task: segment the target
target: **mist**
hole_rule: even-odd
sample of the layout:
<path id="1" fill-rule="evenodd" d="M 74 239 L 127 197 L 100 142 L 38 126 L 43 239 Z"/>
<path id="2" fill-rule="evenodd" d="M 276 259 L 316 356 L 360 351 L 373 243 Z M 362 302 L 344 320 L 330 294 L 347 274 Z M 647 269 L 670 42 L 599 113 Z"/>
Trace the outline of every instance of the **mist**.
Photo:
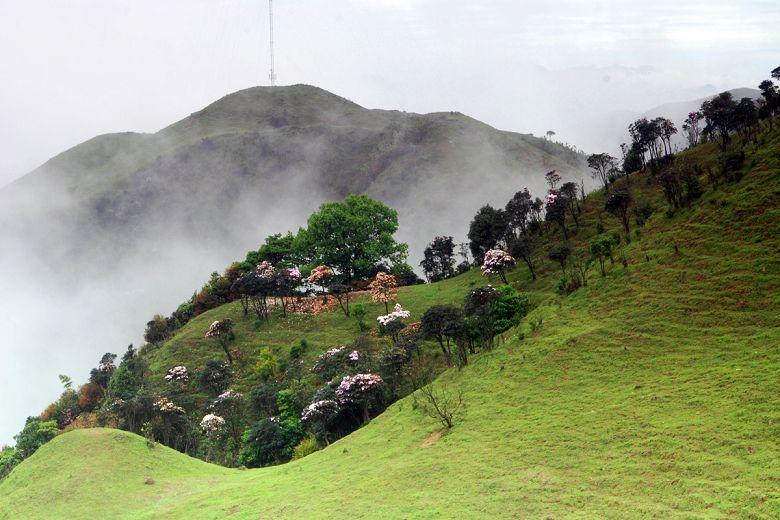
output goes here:
<path id="1" fill-rule="evenodd" d="M 415 112 L 458 111 L 501 129 L 541 135 L 553 129 L 557 138 L 589 152 L 613 149 L 631 116 L 665 103 L 695 99 L 729 88 L 754 87 L 776 63 L 780 9 L 774 2 L 693 2 L 684 7 L 664 1 L 647 6 L 637 2 L 604 2 L 597 7 L 577 1 L 550 3 L 497 1 L 488 3 L 398 0 L 332 2 L 277 2 L 277 74 L 283 84 L 306 83 L 320 86 L 367 107 Z M 81 384 L 104 352 L 121 353 L 129 343 L 140 344 L 145 322 L 157 313 L 169 314 L 210 276 L 261 243 L 268 234 L 296 229 L 315 208 L 334 195 L 314 181 L 321 152 L 317 141 L 300 142 L 302 167 L 277 173 L 285 182 L 257 186 L 218 209 L 220 178 L 202 176 L 196 190 L 178 192 L 152 180 L 133 200 L 163 193 L 187 205 L 187 219 L 172 219 L 169 212 L 149 211 L 153 204 L 125 208 L 122 218 L 137 217 L 137 233 L 111 237 L 111 228 L 80 220 L 77 200 L 97 177 L 77 186 L 57 186 L 63 173 L 52 167 L 26 199 L 0 195 L 0 214 L 51 215 L 49 220 L 0 221 L 0 351 L 4 355 L 0 368 L 0 443 L 10 442 L 28 415 L 36 415 L 62 391 L 56 374 L 65 373 Z M 27 2 L 0 2 L 0 57 L 5 65 L 0 90 L 0 186 L 9 184 L 72 146 L 106 132 L 155 132 L 232 91 L 267 82 L 267 9 L 263 2 L 175 0 L 165 2 L 76 0 L 66 3 L 35 0 Z M 441 233 L 463 239 L 470 216 L 485 202 L 501 205 L 526 184 L 539 195 L 544 187 L 540 177 L 522 177 L 511 185 L 480 181 L 445 203 L 460 207 L 456 218 L 421 222 L 421 216 L 444 202 L 423 195 L 448 186 L 422 186 L 400 206 L 400 240 L 411 241 L 410 264 L 418 264 L 424 240 Z M 491 150 L 473 153 L 474 168 L 489 180 L 508 175 L 506 167 L 493 162 Z M 62 219 L 80 222 L 77 234 L 69 234 Z M 379 186 L 370 194 L 394 202 Z M 707 20 L 693 17 L 706 5 Z M 224 215 L 222 223 L 207 222 L 215 214 Z"/>

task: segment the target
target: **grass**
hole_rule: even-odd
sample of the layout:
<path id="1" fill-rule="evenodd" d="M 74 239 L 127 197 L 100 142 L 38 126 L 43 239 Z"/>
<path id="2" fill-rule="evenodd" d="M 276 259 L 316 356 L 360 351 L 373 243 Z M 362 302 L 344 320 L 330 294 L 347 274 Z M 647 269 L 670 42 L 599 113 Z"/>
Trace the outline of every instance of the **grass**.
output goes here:
<path id="1" fill-rule="evenodd" d="M 340 516 L 386 518 L 777 518 L 780 514 L 780 235 L 780 132 L 776 131 L 748 153 L 747 173 L 741 182 L 707 190 L 701 200 L 667 218 L 658 188 L 641 175 L 631 180 L 635 196 L 655 203 L 657 210 L 625 250 L 628 268 L 616 263 L 603 279 L 591 268 L 588 286 L 565 298 L 554 293 L 560 269 L 549 261 L 541 264 L 539 280 L 531 283 L 522 265 L 511 273 L 510 283 L 532 294 L 536 307 L 519 327 L 506 333 L 502 346 L 478 356 L 463 370 L 450 370 L 440 376 L 463 389 L 467 409 L 462 420 L 437 440 L 440 426 L 414 409 L 411 399 L 401 400 L 363 428 L 323 450 L 283 466 L 243 471 L 215 467 L 160 447 L 148 448 L 141 437 L 111 430 L 82 430 L 61 435 L 19 466 L 0 486 L 0 518 L 75 518 L 101 516 L 117 518 L 330 518 Z M 355 333 L 354 322 L 334 313 L 273 323 L 254 332 L 250 320 L 237 321 L 238 344 L 252 354 L 265 344 L 283 350 L 303 336 L 320 349 Z M 147 353 L 157 374 L 174 361 L 198 362 L 219 351 L 200 338 L 210 320 L 240 314 L 233 304 L 198 317 L 165 347 Z M 432 302 L 458 300 L 479 275 L 471 273 L 443 283 L 404 290 L 399 300 L 417 316 Z M 584 206 L 582 231 L 572 239 L 578 250 L 593 236 L 604 194 L 595 192 Z M 614 217 L 600 215 L 609 232 L 618 228 Z M 705 146 L 690 152 L 706 159 L 713 151 Z M 542 324 L 534 333 L 530 322 Z M 147 475 L 156 483 L 144 486 Z"/>

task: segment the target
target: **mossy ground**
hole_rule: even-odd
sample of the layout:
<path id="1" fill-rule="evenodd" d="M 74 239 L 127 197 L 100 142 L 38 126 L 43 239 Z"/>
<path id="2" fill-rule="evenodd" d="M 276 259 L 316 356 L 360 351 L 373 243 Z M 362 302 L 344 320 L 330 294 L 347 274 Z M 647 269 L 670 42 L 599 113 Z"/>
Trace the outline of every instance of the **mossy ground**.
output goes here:
<path id="1" fill-rule="evenodd" d="M 440 377 L 463 389 L 467 412 L 454 428 L 435 440 L 438 425 L 415 410 L 410 399 L 401 400 L 362 429 L 316 453 L 283 466 L 246 471 L 218 468 L 161 447 L 148 448 L 139 436 L 111 430 L 81 430 L 61 435 L 19 466 L 0 486 L 0 518 L 329 518 L 337 516 L 395 518 L 776 518 L 780 516 L 780 215 L 780 132 L 774 131 L 757 148 L 749 147 L 745 178 L 707 191 L 694 205 L 667 217 L 658 187 L 642 174 L 631 179 L 636 198 L 650 200 L 658 209 L 624 251 L 629 264 L 609 266 L 606 279 L 591 268 L 588 285 L 566 297 L 555 294 L 560 268 L 546 260 L 537 281 L 532 283 L 521 265 L 511 273 L 510 283 L 531 294 L 536 307 L 494 350 L 474 357 L 466 368 L 449 370 Z M 167 345 L 147 354 L 157 374 L 172 363 L 199 363 L 219 352 L 201 336 L 211 320 L 226 316 L 237 318 L 237 344 L 252 355 L 267 345 L 283 350 L 304 337 L 319 349 L 354 338 L 357 325 L 336 312 L 276 321 L 255 331 L 250 320 L 242 321 L 237 303 L 196 318 Z M 405 289 L 398 299 L 417 316 L 436 301 L 458 301 L 479 276 L 473 272 L 443 283 Z M 572 240 L 579 250 L 594 233 L 604 196 L 594 192 L 584 207 L 582 229 Z M 690 153 L 706 160 L 714 152 L 709 144 Z M 608 232 L 618 228 L 614 217 L 601 215 Z M 156 482 L 144 486 L 146 475 Z"/>

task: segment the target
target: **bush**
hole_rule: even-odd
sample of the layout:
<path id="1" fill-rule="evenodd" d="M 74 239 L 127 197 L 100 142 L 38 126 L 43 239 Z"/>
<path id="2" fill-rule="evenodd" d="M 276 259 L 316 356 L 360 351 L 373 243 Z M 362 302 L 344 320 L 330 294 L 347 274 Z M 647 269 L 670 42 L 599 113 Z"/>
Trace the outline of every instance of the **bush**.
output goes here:
<path id="1" fill-rule="evenodd" d="M 317 440 L 314 436 L 310 434 L 302 440 L 294 447 L 293 452 L 292 460 L 298 460 L 319 450 L 320 448 L 319 444 Z"/>
<path id="2" fill-rule="evenodd" d="M 288 460 L 286 439 L 284 433 L 276 421 L 267 418 L 258 421 L 245 431 L 242 437 L 243 445 L 239 460 L 244 465 L 248 467 L 258 467 L 281 463 Z"/>
<path id="3" fill-rule="evenodd" d="M 643 226 L 655 210 L 654 206 L 648 201 L 644 201 L 636 207 L 635 206 L 634 212 L 636 224 L 639 226 Z"/>

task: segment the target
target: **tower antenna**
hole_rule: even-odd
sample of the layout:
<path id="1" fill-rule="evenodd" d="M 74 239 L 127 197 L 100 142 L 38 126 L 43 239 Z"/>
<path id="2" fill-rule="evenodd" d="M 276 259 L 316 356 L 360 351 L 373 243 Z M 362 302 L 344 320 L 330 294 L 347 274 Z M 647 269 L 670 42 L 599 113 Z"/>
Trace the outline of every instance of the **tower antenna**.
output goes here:
<path id="1" fill-rule="evenodd" d="M 269 17 L 270 55 L 270 67 L 269 78 L 271 86 L 275 86 L 276 77 L 274 59 L 274 44 L 273 21 L 273 0 L 269 0 Z"/>

